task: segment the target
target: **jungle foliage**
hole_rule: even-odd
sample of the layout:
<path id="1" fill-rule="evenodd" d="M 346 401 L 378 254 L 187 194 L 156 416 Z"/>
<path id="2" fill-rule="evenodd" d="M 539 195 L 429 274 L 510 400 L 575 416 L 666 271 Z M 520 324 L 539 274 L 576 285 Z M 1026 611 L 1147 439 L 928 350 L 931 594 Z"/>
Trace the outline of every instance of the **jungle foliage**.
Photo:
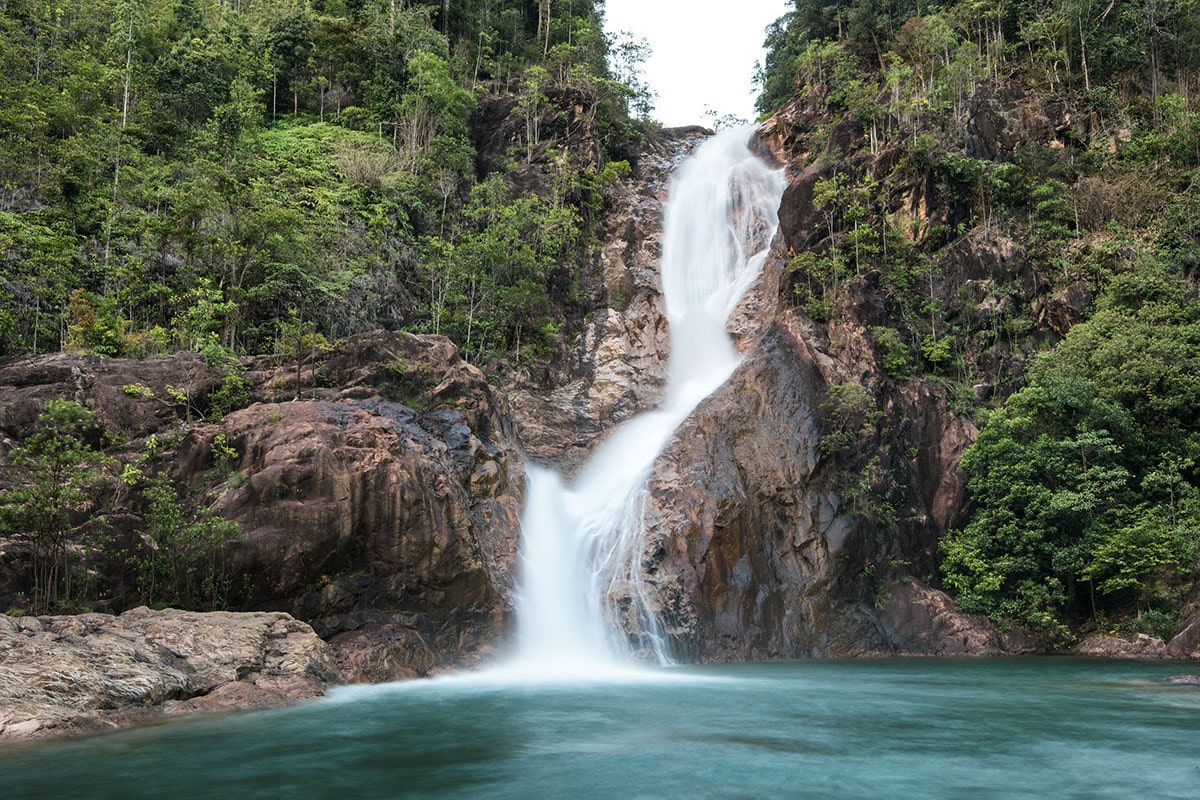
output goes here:
<path id="1" fill-rule="evenodd" d="M 0 15 L 0 136 L 6 156 L 0 166 L 0 354 L 66 350 L 108 356 L 147 356 L 185 348 L 270 353 L 288 325 L 305 324 L 329 339 L 376 327 L 448 333 L 480 363 L 528 345 L 548 346 L 547 334 L 569 313 L 569 279 L 552 273 L 578 258 L 602 197 L 599 176 L 634 136 L 626 108 L 639 94 L 610 77 L 600 12 L 590 0 L 521 1 L 269 0 L 251 3 L 191 0 L 7 0 Z M 512 112 L 523 121 L 499 164 L 480 158 L 472 117 L 480 101 L 512 100 Z M 518 191 L 489 177 L 535 162 L 555 183 Z M 623 47 L 622 73 L 636 75 L 637 48 Z M 522 242 L 509 261 L 496 237 Z"/>

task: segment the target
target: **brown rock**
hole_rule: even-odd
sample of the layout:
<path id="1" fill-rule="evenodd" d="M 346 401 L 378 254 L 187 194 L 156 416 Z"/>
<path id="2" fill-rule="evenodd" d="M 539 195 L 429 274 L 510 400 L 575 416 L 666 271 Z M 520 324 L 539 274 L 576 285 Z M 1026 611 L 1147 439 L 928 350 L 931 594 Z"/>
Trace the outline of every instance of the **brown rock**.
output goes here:
<path id="1" fill-rule="evenodd" d="M 775 326 L 749 354 L 729 382 L 696 409 L 655 464 L 647 505 L 649 582 L 654 588 L 670 634 L 684 653 L 704 661 L 857 654 L 888 648 L 876 626 L 840 584 L 839 560 L 853 545 L 857 523 L 845 514 L 840 497 L 820 479 L 817 419 L 825 382 L 803 340 L 785 326 Z"/>
<path id="2" fill-rule="evenodd" d="M 88 614 L 66 617 L 13 618 L 0 616 L 0 738 L 58 735 L 128 724 L 151 714 L 217 709 L 228 710 L 272 705 L 320 696 L 338 673 L 327 645 L 305 624 L 283 613 L 200 613 L 139 608 L 120 615 Z"/>
<path id="3" fill-rule="evenodd" d="M 1200 604 L 1193 593 L 1192 602 L 1185 606 L 1184 613 L 1184 622 L 1168 643 L 1167 650 L 1170 657 L 1184 659 L 1195 659 L 1200 660 Z"/>
<path id="4" fill-rule="evenodd" d="M 1065 336 L 1071 327 L 1083 321 L 1083 314 L 1093 301 L 1093 293 L 1090 286 L 1083 282 L 1076 282 L 1048 297 L 1039 299 L 1034 305 L 1038 326 L 1052 330 L 1060 336 Z"/>
<path id="5" fill-rule="evenodd" d="M 139 439 L 155 433 L 176 484 L 191 489 L 184 496 L 240 524 L 246 540 L 230 550 L 232 582 L 229 601 L 239 608 L 285 610 L 313 623 L 325 637 L 358 627 L 366 611 L 381 611 L 413 620 L 445 663 L 502 634 L 512 585 L 523 474 L 507 412 L 479 370 L 462 360 L 450 339 L 375 331 L 340 340 L 329 352 L 305 352 L 301 358 L 255 357 L 242 359 L 251 404 L 214 423 L 199 417 L 217 380 L 196 353 L 143 361 L 58 355 L 11 359 L 0 366 L 0 439 L 28 435 L 45 399 L 67 396 L 91 406 L 112 436 L 132 439 L 116 456 L 130 461 L 143 450 Z M 105 608 L 126 608 L 135 597 L 125 562 L 117 559 L 94 567 Z M 20 545 L 0 541 L 0 599 L 7 603 L 26 588 L 29 556 Z M 123 547 L 137 547 L 144 525 L 137 514 L 119 510 L 104 521 Z M 219 433 L 238 455 L 233 465 L 215 464 L 212 444 Z M 168 386 L 187 390 L 189 403 L 168 403 Z"/>
<path id="6" fill-rule="evenodd" d="M 255 404 L 226 416 L 219 425 L 197 426 L 180 448 L 178 478 L 191 482 L 205 479 L 213 438 L 219 432 L 239 454 L 238 477 L 215 485 L 217 511 L 240 524 L 246 540 L 233 553 L 234 571 L 248 587 L 238 601 L 253 607 L 283 608 L 312 623 L 324 637 L 355 628 L 364 612 L 375 610 L 415 617 L 441 659 L 450 659 L 502 634 L 511 587 L 523 477 L 518 456 L 504 433 L 507 423 L 481 372 L 460 359 L 448 339 L 379 333 L 349 340 L 329 358 L 322 370 L 342 388 L 334 399 Z M 256 392 L 267 392 L 275 379 L 263 368 Z M 410 666 L 419 672 L 427 668 L 423 661 Z"/>
<path id="7" fill-rule="evenodd" d="M 30 434 L 46 400 L 63 399 L 75 401 L 94 410 L 101 425 L 111 433 L 134 439 L 160 432 L 185 420 L 205 403 L 205 398 L 220 381 L 220 376 L 209 371 L 198 353 L 180 353 L 167 358 L 142 360 L 119 359 L 63 354 L 18 357 L 0 362 L 0 435 L 18 439 Z M 175 399 L 168 386 L 192 399 L 192 407 Z"/>
<path id="8" fill-rule="evenodd" d="M 330 644 L 345 683 L 365 683 L 386 682 L 425 676 L 443 662 L 442 654 L 435 651 L 428 640 L 415 627 L 395 622 L 382 621 L 368 623 L 361 627 L 331 637 Z"/>
<path id="9" fill-rule="evenodd" d="M 579 277 L 581 289 L 592 306 L 591 316 L 558 369 L 537 381 L 520 374 L 504 389 L 527 457 L 571 473 L 583 463 L 602 435 L 614 425 L 660 404 L 665 383 L 669 342 L 658 272 L 661 243 L 662 205 L 667 195 L 670 175 L 675 165 L 711 132 L 701 128 L 668 129 L 660 136 L 649 136 L 638 153 L 636 173 L 610 191 L 610 208 L 599 231 L 600 249 L 594 266 Z"/>
<path id="10" fill-rule="evenodd" d="M 779 213 L 780 230 L 788 247 L 794 252 L 799 253 L 815 244 L 828 234 L 820 209 L 812 203 L 816 183 L 829 177 L 829 169 L 817 161 L 804 168 L 789 180 L 789 184 L 782 197 Z"/>
<path id="11" fill-rule="evenodd" d="M 984 656 L 1036 652 L 1040 649 L 1031 639 L 1018 635 L 1001 635 L 985 616 L 960 612 L 949 596 L 914 579 L 899 582 L 889 582 L 885 588 L 885 598 L 877 610 L 877 617 L 898 654 L 948 656 Z"/>

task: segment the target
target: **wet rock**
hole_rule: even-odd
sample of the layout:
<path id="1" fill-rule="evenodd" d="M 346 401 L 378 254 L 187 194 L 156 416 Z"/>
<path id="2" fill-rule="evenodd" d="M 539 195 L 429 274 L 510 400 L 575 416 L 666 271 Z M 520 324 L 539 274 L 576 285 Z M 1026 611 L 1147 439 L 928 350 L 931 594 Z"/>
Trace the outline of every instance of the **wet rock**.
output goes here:
<path id="1" fill-rule="evenodd" d="M 1169 686 L 1177 686 L 1200 687 L 1200 675 L 1179 675 L 1168 677 L 1162 680 L 1163 684 Z"/>
<path id="2" fill-rule="evenodd" d="M 443 656 L 418 628 L 414 625 L 380 619 L 336 635 L 329 642 L 344 681 L 348 683 L 377 683 L 422 677 L 443 663 Z"/>
<path id="3" fill-rule="evenodd" d="M 188 612 L 139 608 L 118 616 L 91 614 L 64 617 L 0 618 L 0 739 L 60 735 L 121 726 L 155 714 L 253 708 L 320 696 L 337 676 L 336 665 L 327 645 L 305 624 L 283 613 Z"/>
<path id="4" fill-rule="evenodd" d="M 597 236 L 601 243 L 593 266 L 578 276 L 580 289 L 592 311 L 561 365 L 538 381 L 519 373 L 504 387 L 520 439 L 529 458 L 573 474 L 610 427 L 661 403 L 669 348 L 668 330 L 659 281 L 663 208 L 673 167 L 711 133 L 700 127 L 665 130 L 661 136 L 648 136 L 637 155 L 637 172 L 610 190 L 609 206 Z"/>
<path id="5" fill-rule="evenodd" d="M 685 422 L 655 464 L 646 511 L 648 576 L 671 636 L 682 654 L 705 662 L 803 656 L 856 655 L 888 648 L 874 622 L 839 582 L 842 571 L 836 562 L 858 527 L 847 515 L 839 495 L 820 479 L 817 418 L 825 383 L 802 338 L 785 326 L 772 327 L 731 378 Z"/>

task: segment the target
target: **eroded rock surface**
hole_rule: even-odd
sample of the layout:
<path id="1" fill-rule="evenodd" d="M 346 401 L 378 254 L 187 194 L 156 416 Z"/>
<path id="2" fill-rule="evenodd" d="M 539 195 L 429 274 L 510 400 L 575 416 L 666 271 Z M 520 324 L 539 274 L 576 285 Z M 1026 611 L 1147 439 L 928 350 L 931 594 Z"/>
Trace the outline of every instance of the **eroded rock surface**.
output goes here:
<path id="1" fill-rule="evenodd" d="M 985 656 L 1027 654 L 1041 651 L 1041 643 L 1020 631 L 999 632 L 984 615 L 961 613 L 947 594 L 913 579 L 889 582 L 885 587 L 876 615 L 896 654 L 951 656 Z"/>
<path id="2" fill-rule="evenodd" d="M 515 381 L 506 390 L 522 444 L 532 460 L 552 465 L 571 473 L 584 462 L 600 437 L 613 426 L 661 403 L 670 343 L 658 272 L 662 243 L 662 212 L 673 167 L 699 144 L 709 132 L 699 128 L 666 130 L 661 137 L 651 137 L 640 150 L 636 176 L 616 186 L 599 233 L 600 245 L 594 268 L 579 276 L 581 290 L 592 309 L 585 326 L 563 363 L 547 380 L 535 383 L 527 379 Z"/>
<path id="3" fill-rule="evenodd" d="M 425 644 L 424 650 L 404 644 L 382 661 L 398 665 L 390 672 L 348 670 L 348 679 L 387 679 L 425 673 L 432 665 L 450 663 L 503 634 L 509 609 L 523 485 L 521 462 L 506 432 L 508 422 L 480 371 L 460 359 L 454 346 L 445 338 L 378 333 L 348 339 L 321 363 L 322 381 L 333 388 L 316 390 L 317 398 L 278 403 L 260 402 L 226 416 L 218 425 L 198 426 L 179 449 L 180 476 L 189 482 L 203 479 L 214 437 L 220 433 L 239 455 L 236 480 L 217 484 L 216 510 L 240 524 L 246 541 L 233 551 L 234 569 L 248 588 L 239 602 L 244 606 L 281 608 L 311 622 L 321 636 L 334 639 L 367 625 L 392 631 L 379 642 L 407 642 L 412 634 Z M 259 396 L 286 379 L 287 366 L 277 376 L 266 370 L 256 377 Z"/>
<path id="4" fill-rule="evenodd" d="M 1200 597 L 1194 590 L 1192 601 L 1184 606 L 1183 613 L 1183 622 L 1179 629 L 1167 644 L 1167 654 L 1172 658 L 1200 660 Z"/>
<path id="5" fill-rule="evenodd" d="M 1131 639 L 1102 634 L 1092 634 L 1078 642 L 1070 649 L 1073 655 L 1113 659 L 1131 658 L 1142 659 L 1161 659 L 1173 657 L 1163 640 L 1144 634 L 1136 634 Z"/>
<path id="6" fill-rule="evenodd" d="M 865 615 L 845 601 L 834 565 L 853 527 L 836 493 L 819 479 L 818 418 L 824 383 L 802 339 L 783 326 L 773 329 L 724 386 L 704 402 L 681 427 L 656 464 L 646 511 L 651 582 L 657 589 L 670 632 L 686 653 L 705 661 L 861 653 L 886 646 Z"/>
<path id="7" fill-rule="evenodd" d="M 0 617 L 0 738 L 48 736 L 108 729 L 154 715 L 261 707 L 321 696 L 339 674 L 328 645 L 307 625 L 282 612 L 256 613 L 154 611 L 141 607 L 118 616 L 95 614 L 59 617 Z"/>

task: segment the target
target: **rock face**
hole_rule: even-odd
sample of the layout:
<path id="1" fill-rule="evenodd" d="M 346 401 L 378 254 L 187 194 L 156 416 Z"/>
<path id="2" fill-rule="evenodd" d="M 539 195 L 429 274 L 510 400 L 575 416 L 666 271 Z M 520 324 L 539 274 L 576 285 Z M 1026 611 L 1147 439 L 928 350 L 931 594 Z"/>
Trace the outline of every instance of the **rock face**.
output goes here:
<path id="1" fill-rule="evenodd" d="M 220 433 L 239 455 L 236 480 L 219 483 L 215 507 L 223 516 L 240 523 L 246 541 L 233 553 L 234 573 L 242 576 L 247 588 L 237 601 L 242 608 L 282 608 L 308 621 L 337 647 L 360 648 L 362 636 L 342 636 L 368 625 L 387 632 L 378 642 L 423 642 L 417 650 L 404 643 L 381 660 L 396 665 L 389 673 L 373 668 L 360 676 L 353 656 L 344 661 L 347 680 L 386 679 L 422 674 L 436 664 L 450 663 L 503 634 L 511 591 L 523 478 L 520 459 L 505 432 L 509 424 L 481 373 L 458 357 L 456 349 L 446 338 L 375 333 L 347 339 L 320 363 L 321 383 L 334 388 L 314 390 L 316 398 L 283 403 L 260 402 L 226 416 L 218 425 L 196 426 L 179 450 L 179 477 L 186 482 L 200 481 L 209 464 L 213 438 Z M 256 395 L 265 398 L 284 377 L 266 368 L 253 374 Z"/>
<path id="2" fill-rule="evenodd" d="M 1000 633 L 985 616 L 960 612 L 946 594 L 912 579 L 901 581 L 890 581 L 885 586 L 875 614 L 895 653 L 940 656 L 984 656 L 1030 654 L 1044 650 L 1042 643 L 1018 630 Z"/>
<path id="3" fill-rule="evenodd" d="M 171 610 L 153 611 L 142 607 L 117 616 L 96 613 L 64 617 L 13 618 L 0 616 L 0 738 L 48 736 L 108 729 L 154 715 L 261 707 L 321 696 L 338 675 L 330 648 L 305 624 L 284 613 L 196 613 Z"/>
<path id="4" fill-rule="evenodd" d="M 772 323 L 733 376 L 684 423 L 655 465 L 646 512 L 648 535 L 646 563 L 668 631 L 684 658 L 715 661 L 790 657 L 901 654 L 988 654 L 1029 651 L 1034 645 L 1014 637 L 1001 637 L 985 619 L 960 614 L 946 595 L 906 576 L 911 569 L 931 569 L 930 531 L 954 521 L 962 491 L 961 478 L 954 478 L 958 456 L 970 433 L 911 414 L 913 431 L 931 445 L 908 465 L 916 491 L 904 500 L 912 504 L 905 523 L 883 531 L 869 519 L 843 462 L 820 447 L 822 436 L 836 432 L 826 405 L 829 385 L 798 319 L 785 314 Z M 911 397 L 915 412 L 929 398 Z M 891 573 L 906 575 L 904 582 L 889 579 Z"/>
<path id="5" fill-rule="evenodd" d="M 30 434 L 46 400 L 64 399 L 82 403 L 95 411 L 99 422 L 106 430 L 133 439 L 164 431 L 187 420 L 190 410 L 167 390 L 168 385 L 199 401 L 208 395 L 219 382 L 219 377 L 209 371 L 199 353 L 180 353 L 167 358 L 150 360 L 112 359 L 65 354 L 20 357 L 0 362 L 0 443 L 9 442 Z"/>
<path id="6" fill-rule="evenodd" d="M 820 485 L 817 419 L 824 381 L 802 339 L 782 326 L 771 329 L 734 375 L 683 424 L 655 466 L 646 513 L 653 576 L 670 632 L 685 654 L 707 661 L 831 654 L 876 649 L 884 645 L 863 615 L 837 602 L 831 566 L 845 544 L 850 525 L 839 498 Z"/>
<path id="7" fill-rule="evenodd" d="M 936 573 L 938 538 L 961 519 L 966 485 L 957 463 L 976 431 L 968 419 L 949 412 L 945 390 L 920 382 L 897 384 L 882 373 L 869 330 L 889 302 L 876 274 L 864 274 L 846 304 L 857 311 L 820 327 L 781 300 L 788 287 L 783 277 L 789 254 L 820 236 L 821 215 L 813 213 L 803 193 L 822 176 L 815 170 L 794 176 L 781 210 L 781 231 L 764 272 L 735 311 L 729 326 L 745 359 L 734 375 L 683 424 L 654 466 L 646 507 L 647 545 L 643 562 L 658 610 L 682 658 L 705 661 L 810 656 L 1021 651 L 1028 643 L 1001 638 L 986 621 L 957 614 L 949 598 L 921 582 Z M 517 395 L 519 429 L 533 456 L 570 472 L 595 444 L 597 432 L 659 398 L 613 380 L 631 403 L 608 403 L 600 376 L 612 373 L 608 353 L 636 352 L 638 372 L 662 375 L 667 353 L 666 342 L 644 353 L 626 332 L 589 339 L 590 331 L 579 340 L 578 367 L 558 384 Z M 975 283 L 985 302 L 996 279 L 1014 272 L 1031 272 L 1020 250 L 991 243 L 967 244 L 950 256 L 952 280 Z M 859 387 L 869 404 L 844 419 L 828 402 L 834 387 Z M 890 606 L 882 601 L 891 583 L 923 589 Z M 650 264 L 634 259 L 641 276 L 634 286 L 651 286 Z M 605 251 L 629 255 L 636 231 Z M 608 287 L 616 260 L 608 256 L 601 271 Z M 588 346 L 596 340 L 611 342 L 612 349 Z"/>
<path id="8" fill-rule="evenodd" d="M 1200 660 L 1200 596 L 1193 592 L 1193 599 L 1191 603 L 1185 606 L 1183 615 L 1184 621 L 1176 633 L 1167 644 L 1167 653 L 1169 657 L 1174 658 Z"/>

